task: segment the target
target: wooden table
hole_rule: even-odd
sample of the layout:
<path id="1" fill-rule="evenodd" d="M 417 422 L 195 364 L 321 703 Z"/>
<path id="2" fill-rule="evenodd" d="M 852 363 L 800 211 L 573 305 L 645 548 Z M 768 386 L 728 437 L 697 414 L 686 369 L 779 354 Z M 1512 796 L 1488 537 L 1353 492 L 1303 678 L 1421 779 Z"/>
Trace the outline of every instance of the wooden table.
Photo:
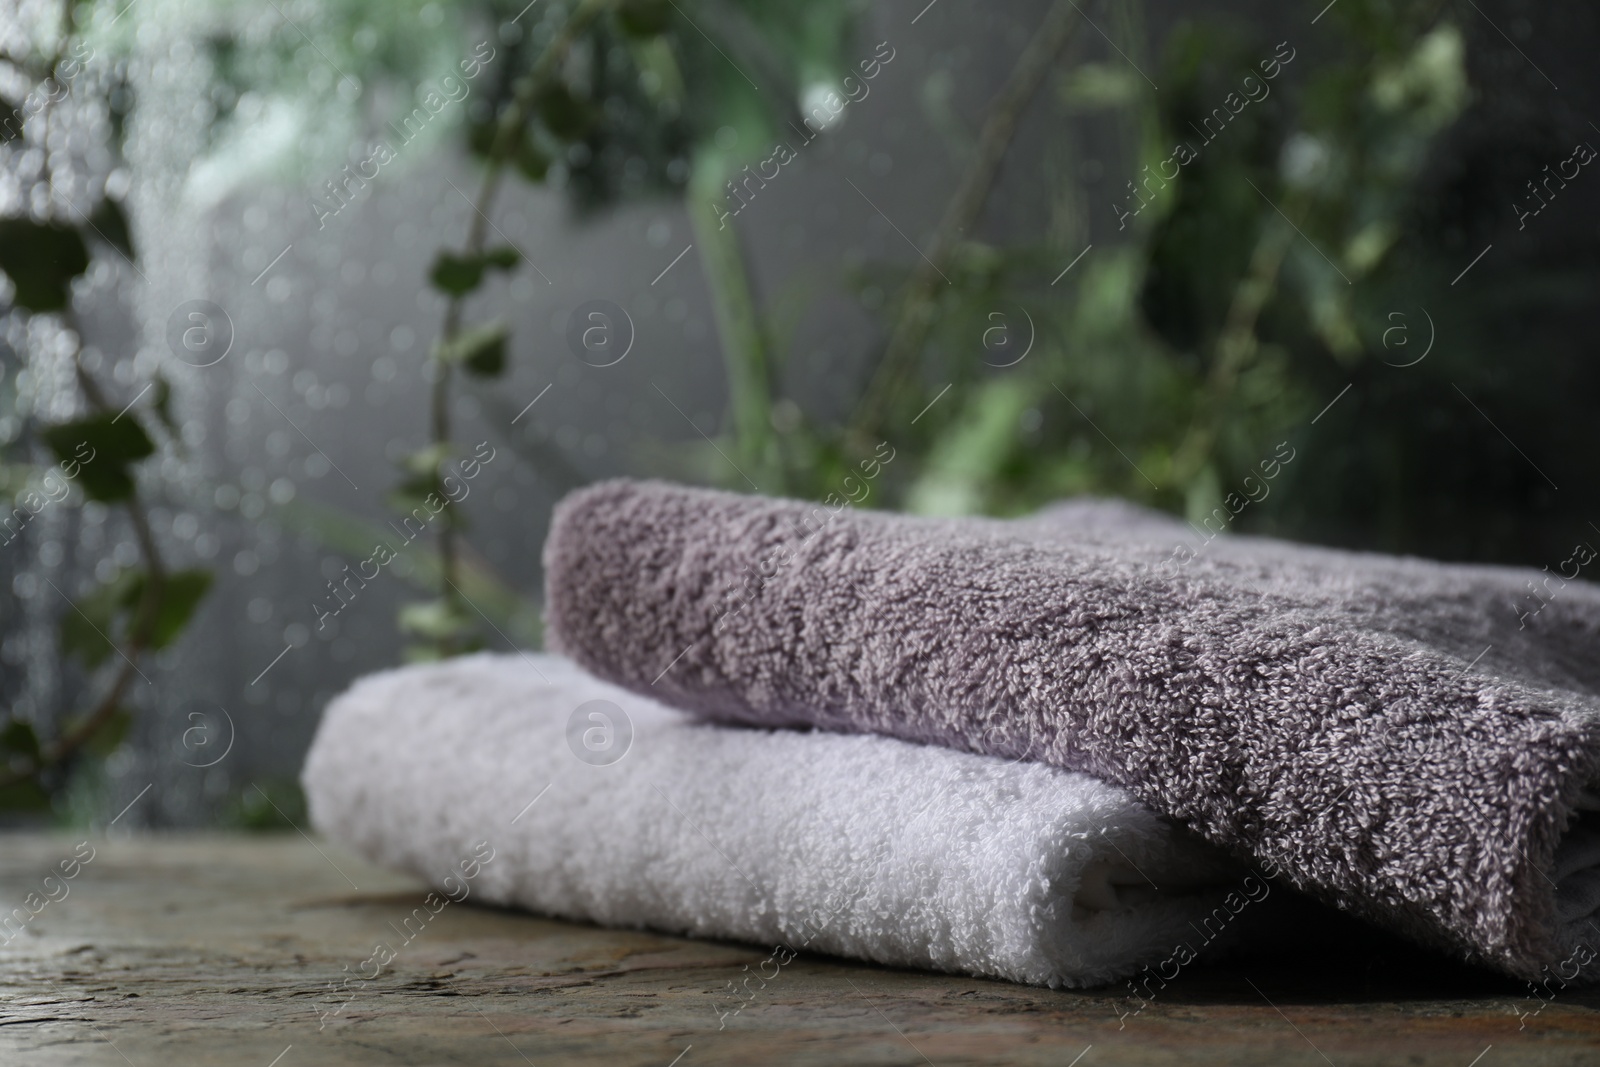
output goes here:
<path id="1" fill-rule="evenodd" d="M 1600 1064 L 1600 991 L 1564 990 L 1540 1010 L 1524 987 L 1384 941 L 1237 965 L 1188 969 L 1140 1014 L 1118 1019 L 1137 1003 L 1113 990 L 1053 991 L 978 979 L 893 970 L 802 954 L 736 1013 L 717 1018 L 733 1004 L 726 987 L 758 969 L 769 950 L 564 923 L 466 904 L 442 907 L 376 978 L 335 997 L 329 986 L 357 973 L 378 942 L 400 944 L 399 927 L 423 902 L 423 887 L 306 838 L 197 836 L 91 840 L 94 856 L 70 881 L 41 886 L 42 877 L 71 855 L 79 838 L 16 834 L 1 839 L 0 908 L 24 907 L 29 892 L 54 894 L 0 950 L 0 1066 L 112 1065 L 127 1067 L 479 1064 L 483 1065 L 928 1064 L 1018 1064 L 1090 1067 L 1113 1064 L 1414 1065 Z"/>

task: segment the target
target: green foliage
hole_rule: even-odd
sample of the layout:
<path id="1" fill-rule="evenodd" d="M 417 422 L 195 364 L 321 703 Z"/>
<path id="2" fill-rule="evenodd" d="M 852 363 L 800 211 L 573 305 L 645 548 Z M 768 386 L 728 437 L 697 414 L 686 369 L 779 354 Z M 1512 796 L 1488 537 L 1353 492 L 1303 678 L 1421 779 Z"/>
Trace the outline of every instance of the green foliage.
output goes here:
<path id="1" fill-rule="evenodd" d="M 211 584 L 213 576 L 209 570 L 192 569 L 179 571 L 165 575 L 161 585 L 161 595 L 145 644 L 150 650 L 159 650 L 171 644 L 186 627 Z M 122 605 L 131 612 L 135 610 L 144 596 L 147 580 L 143 572 L 135 572 L 136 577 Z"/>
<path id="2" fill-rule="evenodd" d="M 1274 56 L 1274 45 L 1215 21 L 1173 29 L 1154 95 L 1121 63 L 1088 63 L 1062 72 L 1058 99 L 1067 110 L 1109 112 L 1141 134 L 1126 176 L 1140 182 L 1137 200 L 1122 179 L 1110 183 L 1127 237 L 1096 245 L 1059 288 L 1049 282 L 1090 240 L 1079 223 L 1046 246 L 961 244 L 942 267 L 950 282 L 935 293 L 932 328 L 920 354 L 919 386 L 895 396 L 889 420 L 894 442 L 908 458 L 892 471 L 904 505 L 922 511 L 1014 513 L 1072 493 L 1114 493 L 1179 511 L 1206 512 L 1277 440 L 1310 433 L 1309 419 L 1361 368 L 1375 364 L 1386 311 L 1418 306 L 1417 276 L 1397 269 L 1396 254 L 1415 218 L 1416 188 L 1437 141 L 1467 106 L 1462 34 L 1425 4 L 1350 4 L 1349 38 L 1330 55 L 1285 62 L 1268 95 L 1243 107 L 1210 139 L 1196 129 L 1249 74 L 1260 89 L 1261 60 Z M 787 432 L 782 448 L 788 486 L 808 496 L 833 491 L 831 429 L 802 426 Z M 1002 329 L 1034 337 L 1028 358 L 1009 368 L 990 335 Z M 859 290 L 897 291 L 905 270 L 868 265 L 853 280 Z M 1192 160 L 1173 166 L 1174 144 L 1194 145 Z M 1077 181 L 1066 177 L 1061 195 L 1070 205 Z"/>
<path id="3" fill-rule="evenodd" d="M 7 722 L 0 732 L 0 752 L 10 756 L 20 756 L 31 762 L 37 762 L 41 752 L 41 746 L 31 723 L 13 719 Z"/>
<path id="4" fill-rule="evenodd" d="M 116 640 L 124 627 L 130 608 L 137 602 L 131 597 L 142 584 L 142 576 L 135 570 L 125 570 L 110 582 L 102 583 L 90 593 L 74 600 L 71 611 L 61 615 L 59 641 L 63 654 L 76 657 L 89 669 L 97 667 L 116 651 Z"/>
<path id="5" fill-rule="evenodd" d="M 24 116 L 19 106 L 8 99 L 0 98 L 0 143 L 9 143 L 21 139 L 24 120 Z"/>
<path id="6" fill-rule="evenodd" d="M 400 465 L 404 473 L 403 479 L 389 494 L 389 504 L 397 511 L 409 513 L 420 507 L 425 507 L 430 495 L 437 501 L 441 499 L 439 477 L 439 467 L 450 455 L 449 444 L 438 443 L 414 451 L 403 457 Z"/>
<path id="7" fill-rule="evenodd" d="M 61 462 L 79 464 L 77 481 L 89 498 L 105 502 L 124 501 L 133 495 L 135 484 L 129 466 L 153 454 L 155 446 L 136 419 L 128 416 L 119 417 L 108 412 L 41 429 L 40 435 Z"/>
<path id="8" fill-rule="evenodd" d="M 34 484 L 34 480 L 39 473 L 39 468 L 29 463 L 0 463 L 0 496 L 15 499 Z"/>
<path id="9" fill-rule="evenodd" d="M 138 655 L 170 646 L 183 631 L 210 585 L 211 573 L 200 569 L 167 572 L 141 505 L 133 467 L 157 450 L 131 405 L 117 413 L 91 369 L 79 361 L 72 367 L 90 413 L 65 423 L 29 428 L 21 444 L 31 451 L 35 439 L 58 459 L 57 470 L 44 471 L 28 463 L 0 462 L 0 489 L 13 496 L 29 492 L 35 479 L 56 476 L 79 486 L 87 500 L 123 505 L 133 525 L 144 567 L 124 570 L 73 603 L 60 615 L 59 648 L 91 671 L 118 657 L 116 680 L 103 689 L 98 703 L 71 715 L 66 709 L 46 720 L 58 724 L 55 735 L 41 737 L 33 723 L 14 718 L 0 719 L 0 811 L 47 810 L 53 791 L 71 791 L 97 776 L 99 763 L 119 746 L 131 726 L 132 713 L 117 704 Z M 75 344 L 83 334 L 72 307 L 72 282 L 90 266 L 91 253 L 133 261 L 135 248 L 127 215 L 118 201 L 102 196 L 86 218 L 74 208 L 75 219 L 0 218 L 0 267 L 12 282 L 16 307 L 26 312 L 59 314 Z M 51 52 L 37 56 L 14 50 L 7 57 L 17 72 L 71 86 L 80 103 L 88 92 L 104 90 L 103 110 L 110 123 L 110 143 L 86 153 L 119 162 L 124 121 L 132 100 L 125 73 L 113 67 L 83 78 L 84 41 L 78 36 L 78 19 L 94 20 L 97 12 L 88 5 L 68 6 Z M 64 104 L 50 93 L 42 107 L 25 117 L 10 101 L 0 102 L 0 140 L 17 140 L 24 125 Z M 174 442 L 181 440 L 170 383 L 158 374 L 153 382 L 153 414 Z M 53 152 L 45 159 L 44 181 L 53 184 Z"/>
<path id="10" fill-rule="evenodd" d="M 535 98 L 535 112 L 551 134 L 564 141 L 573 142 L 583 139 L 597 123 L 600 113 L 585 100 L 581 100 L 562 83 L 551 83 L 540 89 Z"/>
<path id="11" fill-rule="evenodd" d="M 511 161 L 524 178 L 533 183 L 543 182 L 548 174 L 551 161 L 549 156 L 526 135 L 520 135 L 511 152 Z"/>
<path id="12" fill-rule="evenodd" d="M 709 172 L 770 153 L 774 138 L 801 120 L 796 104 L 803 86 L 834 76 L 857 5 L 851 0 L 824 0 L 797 6 L 742 0 L 683 6 L 663 0 L 565 4 L 462 3 L 462 9 L 504 24 L 491 49 L 475 48 L 482 61 L 464 104 L 467 147 L 492 167 L 509 166 L 531 182 L 558 181 L 578 208 L 591 211 L 642 195 L 683 194 L 695 165 Z M 356 71 L 311 102 L 304 87 L 326 72 L 302 69 L 307 53 L 284 35 L 245 47 L 224 36 L 211 41 L 211 58 L 222 82 L 211 154 L 217 165 L 251 144 L 231 106 L 248 92 L 305 117 L 320 115 L 318 134 L 350 129 L 378 101 L 380 85 L 425 85 L 468 44 L 455 30 L 486 20 L 444 16 L 436 3 L 417 10 L 380 8 L 370 0 L 338 0 L 322 7 L 310 28 L 296 27 L 319 41 L 313 51 L 337 71 Z M 440 465 L 448 455 L 448 392 L 455 367 L 477 379 L 503 376 L 509 363 L 509 332 L 499 321 L 461 331 L 461 301 L 479 291 L 490 270 L 515 270 L 521 258 L 510 248 L 475 249 L 476 231 L 464 250 L 440 252 L 429 270 L 430 285 L 451 299 L 442 340 L 434 348 L 434 445 L 410 457 L 390 503 L 408 511 L 440 490 Z M 441 600 L 407 608 L 400 627 L 446 653 L 476 646 L 475 628 L 453 579 L 463 574 L 453 546 L 465 519 L 453 505 L 437 518 Z M 301 173 L 314 176 L 312 137 L 295 139 Z M 750 376 L 745 407 L 762 404 L 766 377 Z"/>
<path id="13" fill-rule="evenodd" d="M 442 251 L 438 254 L 430 271 L 430 282 L 437 289 L 452 297 L 461 297 L 474 291 L 480 286 L 487 270 L 511 271 L 520 263 L 520 256 L 513 247 L 499 246 L 477 255 L 465 256 Z"/>
<path id="14" fill-rule="evenodd" d="M 483 271 L 481 262 L 441 252 L 436 259 L 429 275 L 430 282 L 437 289 L 451 296 L 462 296 L 476 289 L 481 282 Z"/>
<path id="15" fill-rule="evenodd" d="M 693 156 L 716 144 L 715 133 L 725 127 L 737 132 L 736 145 L 716 148 L 727 160 L 752 161 L 769 154 L 774 141 L 802 119 L 797 105 L 802 87 L 843 72 L 842 48 L 857 8 L 844 0 L 822 0 L 798 6 L 749 1 L 674 6 L 664 0 L 624 0 L 602 15 L 573 47 L 580 60 L 560 67 L 560 77 L 538 88 L 534 106 L 509 153 L 512 164 L 531 181 L 546 181 L 551 160 L 563 161 L 566 190 L 578 208 L 591 211 L 639 197 L 684 194 Z M 475 114 L 468 145 L 482 156 L 490 150 L 498 111 Z M 566 13 L 550 7 L 530 32 L 528 51 L 542 46 Z M 529 62 L 525 54 L 512 56 L 512 66 Z"/>
<path id="16" fill-rule="evenodd" d="M 134 251 L 130 226 L 122 206 L 116 201 L 108 197 L 101 200 L 88 219 L 91 232 L 108 243 L 130 261 L 134 256 Z"/>
<path id="17" fill-rule="evenodd" d="M 66 308 L 70 300 L 72 280 L 87 270 L 89 256 L 83 237 L 76 227 L 53 221 L 40 222 L 24 218 L 0 218 L 0 271 L 4 271 L 14 287 L 16 305 L 31 312 L 54 312 Z"/>
<path id="18" fill-rule="evenodd" d="M 493 34 L 467 36 L 483 24 L 433 0 L 327 0 L 274 21 L 266 37 L 242 41 L 220 30 L 205 41 L 214 74 L 210 103 L 213 115 L 204 160 L 215 180 L 228 183 L 248 181 L 261 171 L 259 112 L 239 109 L 241 99 L 267 103 L 273 119 L 291 128 L 281 153 L 265 161 L 281 177 L 309 178 L 319 186 L 345 163 L 348 146 L 370 135 L 369 118 L 381 125 L 398 121 L 417 105 L 417 95 L 446 77 L 461 78 L 460 62 L 477 42 Z M 209 0 L 220 16 L 212 24 L 227 25 L 237 7 L 233 0 Z M 434 140 L 451 127 L 443 117 L 425 128 L 424 139 Z M 107 32 L 107 46 L 131 48 L 132 41 Z M 110 23 L 119 12 L 105 7 L 96 20 Z M 118 19 L 118 29 L 129 29 L 129 20 Z M 485 76 L 470 85 L 477 94 Z M 482 4 L 471 4 L 473 12 L 484 11 Z"/>
<path id="19" fill-rule="evenodd" d="M 619 28 L 631 38 L 648 38 L 658 36 L 667 30 L 672 20 L 673 9 L 668 0 L 623 0 L 618 7 L 616 18 Z"/>
<path id="20" fill-rule="evenodd" d="M 180 635 L 211 585 L 212 573 L 206 570 L 184 570 L 163 576 L 161 595 L 142 633 L 137 633 L 134 626 L 146 593 L 148 577 L 142 569 L 129 569 L 73 602 L 74 610 L 61 616 L 60 641 L 63 653 L 79 658 L 90 669 L 98 666 L 114 653 L 122 642 L 141 635 L 140 647 L 151 650 L 163 649 Z"/>
<path id="21" fill-rule="evenodd" d="M 688 170 L 685 161 L 689 142 L 675 86 L 681 78 L 670 53 L 662 51 L 658 38 L 642 39 L 619 28 L 611 18 L 602 18 L 575 48 L 589 62 L 563 66 L 561 76 L 538 87 L 531 111 L 515 134 L 508 159 L 527 180 L 541 183 L 550 177 L 552 161 L 560 161 L 570 195 L 579 207 L 590 211 L 624 199 L 680 190 Z M 490 112 L 475 119 L 469 146 L 485 156 L 491 147 L 497 118 Z"/>
<path id="22" fill-rule="evenodd" d="M 460 365 L 466 370 L 480 377 L 495 377 L 501 375 L 506 367 L 508 328 L 503 322 L 497 321 L 462 334 L 441 351 L 441 358 L 449 363 Z"/>
<path id="23" fill-rule="evenodd" d="M 1160 58 L 1075 47 L 1040 101 L 1073 120 L 1056 126 L 1039 184 L 1050 189 L 1052 220 L 1034 236 L 1000 246 L 956 233 L 939 265 L 947 279 L 925 304 L 929 326 L 905 388 L 893 390 L 879 427 L 902 455 L 879 484 L 872 501 L 932 512 L 1020 513 L 1064 494 L 1121 494 L 1175 511 L 1208 512 L 1278 440 L 1318 438 L 1309 420 L 1352 379 L 1382 370 L 1381 344 L 1391 310 L 1459 299 L 1443 291 L 1462 263 L 1419 223 L 1419 189 L 1472 100 L 1465 74 L 1467 39 L 1450 14 L 1420 0 L 1343 0 L 1320 26 L 1318 51 L 1284 59 L 1267 95 L 1232 113 L 1214 137 L 1200 131 L 1281 46 L 1215 18 L 1173 26 Z M 865 51 L 850 35 L 856 4 L 620 0 L 587 25 L 518 109 L 507 108 L 513 92 L 579 5 L 543 5 L 527 11 L 467 110 L 466 144 L 476 157 L 564 191 L 575 208 L 589 212 L 646 196 L 690 196 L 696 212 L 741 165 L 763 158 L 798 125 L 804 88 L 837 79 Z M 834 492 L 864 451 L 848 413 L 808 418 L 783 396 L 782 335 L 800 315 L 785 307 L 758 308 L 734 234 L 695 243 L 713 292 L 729 376 L 733 454 L 767 486 L 813 497 Z M 507 369 L 511 341 L 498 323 L 457 332 L 432 352 L 446 389 L 455 367 L 491 379 Z M 451 332 L 490 271 L 519 265 L 503 251 L 441 253 L 429 278 L 452 301 Z M 408 607 L 401 628 L 436 650 L 467 640 L 474 620 L 443 583 L 440 599 Z M 1127 154 L 1106 159 L 1111 197 L 1086 206 L 1079 115 L 1121 129 Z M 906 267 L 867 263 L 850 273 L 850 285 L 882 311 L 887 335 L 905 312 Z M 653 459 L 677 473 L 743 485 L 717 443 Z M 394 498 L 401 507 L 436 490 L 445 441 L 414 456 Z M 1308 499 L 1298 466 L 1246 522 L 1273 523 Z M 1124 42 L 1146 39 L 1138 5 L 1118 6 L 1107 29 Z M 967 118 L 945 106 L 946 138 L 960 155 L 976 150 Z M 1057 274 L 1091 242 L 1084 212 L 1096 212 L 1095 249 L 1062 281 Z M 1163 90 L 1154 94 L 1129 60 L 1156 73 Z M 940 93 L 935 70 L 923 88 L 931 112 Z M 1171 170 L 1177 144 L 1193 145 L 1193 158 Z M 1103 240 L 1107 208 L 1127 225 Z M 452 507 L 439 526 L 452 535 L 463 518 Z M 358 68 L 363 88 L 377 83 L 379 66 Z M 1124 185 L 1140 182 L 1138 213 Z M 1485 312 L 1454 305 L 1463 322 Z M 434 569 L 447 582 L 457 560 Z"/>
<path id="24" fill-rule="evenodd" d="M 496 246 L 486 250 L 481 257 L 485 264 L 500 270 L 509 272 L 517 267 L 521 260 L 520 253 L 514 248 L 510 246 Z"/>
<path id="25" fill-rule="evenodd" d="M 35 779 L 26 779 L 6 785 L 0 785 L 0 813 L 39 813 L 48 812 L 51 807 L 51 799 L 49 794 Z"/>
<path id="26" fill-rule="evenodd" d="M 285 832 L 299 830 L 308 824 L 308 814 L 305 796 L 296 780 L 289 778 L 263 777 L 244 786 L 228 800 L 218 821 L 224 828 L 260 833 Z"/>
<path id="27" fill-rule="evenodd" d="M 457 581 L 464 596 L 491 621 L 492 627 L 522 646 L 535 646 L 540 642 L 541 624 L 538 606 L 493 571 L 478 557 L 462 561 Z M 351 558 L 368 558 L 378 542 L 393 541 L 393 532 L 340 511 L 297 498 L 277 512 L 288 527 L 319 540 L 333 550 Z M 392 565 L 397 578 L 420 592 L 435 592 L 442 586 L 438 557 L 416 550 L 405 551 Z M 396 504 L 401 511 L 410 509 Z"/>
<path id="28" fill-rule="evenodd" d="M 171 383 L 158 369 L 154 376 L 151 409 L 174 442 L 182 442 L 182 433 L 172 411 L 173 391 Z"/>
<path id="29" fill-rule="evenodd" d="M 108 716 L 86 745 L 86 750 L 90 755 L 103 760 L 117 750 L 126 738 L 132 726 L 133 714 L 125 709 L 117 709 Z M 76 724 L 69 724 L 68 733 L 73 732 Z"/>
<path id="30" fill-rule="evenodd" d="M 476 632 L 476 620 L 467 614 L 454 597 L 440 597 L 435 599 L 407 604 L 399 612 L 398 623 L 402 632 L 421 639 L 422 643 L 408 645 L 404 652 L 408 662 L 421 662 L 435 660 L 447 655 L 476 651 L 484 647 Z"/>

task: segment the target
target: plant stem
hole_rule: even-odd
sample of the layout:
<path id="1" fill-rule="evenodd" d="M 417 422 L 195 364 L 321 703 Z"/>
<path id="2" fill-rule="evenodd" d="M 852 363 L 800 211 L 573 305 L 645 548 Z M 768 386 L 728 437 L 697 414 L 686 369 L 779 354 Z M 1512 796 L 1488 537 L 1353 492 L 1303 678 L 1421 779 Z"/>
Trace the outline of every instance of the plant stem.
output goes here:
<path id="1" fill-rule="evenodd" d="M 1256 327 L 1261 313 L 1276 291 L 1278 274 L 1295 232 L 1288 227 L 1269 223 L 1257 237 L 1246 272 L 1236 284 L 1222 329 L 1218 332 L 1210 372 L 1189 428 L 1173 456 L 1171 469 L 1173 482 L 1182 487 L 1199 474 L 1212 453 L 1227 404 L 1243 369 L 1253 360 L 1259 349 Z"/>
<path id="2" fill-rule="evenodd" d="M 481 255 L 484 248 L 489 213 L 500 182 L 507 157 L 523 133 L 538 90 L 551 75 L 576 38 L 615 0 L 582 0 L 514 88 L 513 98 L 500 113 L 486 160 L 486 167 L 460 254 L 464 259 Z M 465 298 L 452 295 L 448 300 L 432 360 L 434 372 L 430 401 L 430 436 L 440 456 L 434 470 L 434 491 L 445 500 L 444 465 L 451 442 L 449 406 L 453 366 L 442 355 L 461 334 Z M 441 572 L 441 597 L 458 610 L 464 607 L 459 587 L 457 539 L 460 521 L 454 509 L 446 505 L 437 543 Z M 450 639 L 442 650 L 447 654 L 455 650 L 455 640 Z"/>
<path id="3" fill-rule="evenodd" d="M 145 581 L 125 648 L 119 650 L 122 660 L 110 685 L 83 720 L 25 768 L 0 773 L 0 788 L 37 778 L 40 774 L 65 762 L 112 720 L 119 708 L 121 700 L 136 671 L 135 662 L 147 647 L 152 636 L 165 590 L 167 571 L 136 489 L 124 505 L 145 565 Z M 98 383 L 75 356 L 75 373 L 79 386 L 92 410 L 101 414 L 115 411 Z M 82 337 L 70 309 L 64 315 L 75 336 Z"/>
<path id="4" fill-rule="evenodd" d="M 901 297 L 898 313 L 883 356 L 861 400 L 851 429 L 858 439 L 872 436 L 879 429 L 890 397 L 903 380 L 924 343 L 936 315 L 936 293 L 941 283 L 950 284 L 942 271 L 951 264 L 955 248 L 977 222 L 994 185 L 1007 150 L 1024 111 L 1080 22 L 1071 18 L 1077 11 L 1072 0 L 1056 0 L 1025 48 L 986 116 L 974 157 L 946 209 L 926 255 L 916 265 Z"/>
<path id="5" fill-rule="evenodd" d="M 124 506 L 145 564 L 146 577 L 125 650 L 120 650 L 122 661 L 107 690 L 77 726 L 63 735 L 25 768 L 0 772 L 0 789 L 39 777 L 42 773 L 65 762 L 112 720 L 136 671 L 135 662 L 151 640 L 166 586 L 166 569 L 135 486 Z M 71 330 L 77 349 L 73 357 L 75 378 L 90 407 L 99 414 L 115 410 L 97 381 L 81 363 L 81 330 L 70 305 L 63 313 L 64 324 Z M 61 38 L 49 63 L 49 77 L 53 77 L 65 54 L 67 45 L 76 29 L 74 2 L 63 0 Z M 55 100 L 48 100 L 39 117 L 48 129 L 49 109 Z"/>
<path id="6" fill-rule="evenodd" d="M 727 215 L 716 208 L 728 168 L 720 152 L 703 151 L 696 157 L 689 186 L 688 211 L 710 288 L 728 380 L 737 454 L 761 478 L 763 492 L 783 492 L 782 477 L 770 415 L 771 393 L 768 347 L 751 287 L 747 263 L 740 246 L 739 234 Z"/>

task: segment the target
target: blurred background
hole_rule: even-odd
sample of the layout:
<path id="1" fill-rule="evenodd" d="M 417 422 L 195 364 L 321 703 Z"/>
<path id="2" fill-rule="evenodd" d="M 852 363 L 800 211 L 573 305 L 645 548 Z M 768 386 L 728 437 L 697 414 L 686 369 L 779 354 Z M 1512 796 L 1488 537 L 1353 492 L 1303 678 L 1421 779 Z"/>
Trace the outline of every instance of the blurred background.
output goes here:
<path id="1" fill-rule="evenodd" d="M 1595 8 L 1504 0 L 1271 2 L 764 0 L 268 0 L 5 0 L 0 6 L 0 471 L 10 508 L 0 523 L 0 818 L 12 824 L 278 827 L 304 818 L 294 779 L 324 703 L 358 675 L 412 659 L 539 645 L 540 550 L 554 501 L 591 480 L 627 474 L 928 513 L 1020 514 L 1074 493 L 1122 496 L 1188 517 L 1203 539 L 1260 532 L 1333 545 L 1557 569 L 1590 539 L 1597 475 L 1580 431 L 1593 415 L 1600 240 Z"/>

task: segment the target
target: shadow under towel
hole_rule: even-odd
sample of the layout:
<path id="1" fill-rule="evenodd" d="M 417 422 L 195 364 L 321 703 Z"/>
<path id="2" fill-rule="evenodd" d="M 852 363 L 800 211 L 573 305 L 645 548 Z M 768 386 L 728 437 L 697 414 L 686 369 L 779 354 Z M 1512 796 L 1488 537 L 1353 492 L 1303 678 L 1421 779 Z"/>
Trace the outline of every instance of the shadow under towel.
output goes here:
<path id="1" fill-rule="evenodd" d="M 435 882 L 484 840 L 493 851 L 472 886 L 473 897 L 571 919 L 709 937 L 1055 986 L 1097 985 L 1155 966 L 1275 938 L 1289 894 L 1157 815 L 1120 788 L 1041 764 L 1007 761 L 879 737 L 708 726 L 589 676 L 568 661 L 549 655 L 480 655 L 365 677 L 328 706 L 302 774 L 313 822 L 319 832 L 375 861 Z"/>
<path id="2" fill-rule="evenodd" d="M 551 642 L 598 675 L 719 720 L 862 731 L 1045 762 L 1113 781 L 1220 846 L 1279 868 L 1294 886 L 1425 942 L 1530 979 L 1549 966 L 1600 974 L 1600 843 L 1578 814 L 1592 808 L 1600 755 L 1600 588 L 1580 580 L 1528 589 L 1542 572 L 1350 553 L 1248 537 L 1215 537 L 1147 510 L 1110 502 L 1071 502 L 1023 520 L 925 519 L 621 479 L 577 491 L 559 505 L 544 553 Z"/>

